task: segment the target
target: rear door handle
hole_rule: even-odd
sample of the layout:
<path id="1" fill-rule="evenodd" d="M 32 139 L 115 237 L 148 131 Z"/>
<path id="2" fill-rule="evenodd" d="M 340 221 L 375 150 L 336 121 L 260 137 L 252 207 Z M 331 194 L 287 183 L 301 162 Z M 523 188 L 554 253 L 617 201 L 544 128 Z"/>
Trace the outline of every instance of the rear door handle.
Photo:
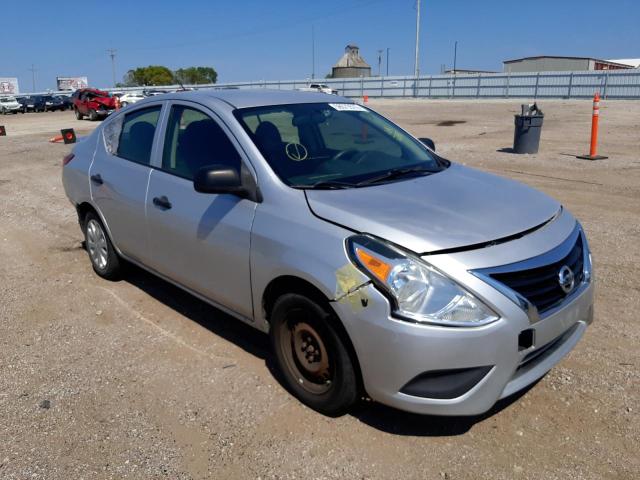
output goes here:
<path id="1" fill-rule="evenodd" d="M 156 206 L 165 210 L 171 209 L 172 208 L 172 204 L 171 203 L 166 196 L 162 196 L 160 197 L 154 197 L 153 200 L 153 204 Z"/>
<path id="2" fill-rule="evenodd" d="M 91 175 L 90 178 L 92 182 L 98 185 L 102 185 L 104 183 L 102 178 L 100 174 L 94 174 L 96 175 Z"/>

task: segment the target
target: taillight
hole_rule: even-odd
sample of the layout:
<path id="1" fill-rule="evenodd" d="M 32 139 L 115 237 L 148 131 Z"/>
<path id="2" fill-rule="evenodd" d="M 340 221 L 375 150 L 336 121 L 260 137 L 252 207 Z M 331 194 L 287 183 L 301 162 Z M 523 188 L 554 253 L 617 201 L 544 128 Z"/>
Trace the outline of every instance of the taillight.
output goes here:
<path id="1" fill-rule="evenodd" d="M 72 153 L 70 153 L 64 157 L 62 163 L 63 166 L 66 166 L 69 162 L 70 164 L 71 160 L 76 156 Z"/>

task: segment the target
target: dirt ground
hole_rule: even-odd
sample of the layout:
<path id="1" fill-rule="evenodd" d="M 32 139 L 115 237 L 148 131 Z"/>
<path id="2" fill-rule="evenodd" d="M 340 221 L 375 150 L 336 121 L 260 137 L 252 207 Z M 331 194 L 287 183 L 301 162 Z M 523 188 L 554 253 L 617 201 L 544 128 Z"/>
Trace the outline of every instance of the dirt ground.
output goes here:
<path id="1" fill-rule="evenodd" d="M 595 321 L 575 350 L 537 384 L 514 398 L 501 402 L 486 415 L 470 418 L 417 417 L 367 401 L 342 418 L 326 418 L 301 405 L 284 390 L 273 375 L 266 337 L 145 272 L 133 268 L 127 279 L 112 284 L 95 276 L 83 248 L 74 210 L 65 197 L 60 178 L 61 159 L 70 147 L 46 142 L 62 128 L 75 127 L 81 135 L 97 124 L 76 121 L 71 112 L 0 116 L 9 136 L 0 138 L 0 479 L 199 479 L 204 478 L 419 479 L 629 479 L 640 478 L 640 324 L 640 102 L 611 101 L 602 103 L 600 152 L 610 159 L 591 163 L 573 157 L 588 152 L 591 105 L 589 101 L 541 101 L 546 116 L 540 154 L 519 156 L 508 152 L 513 140 L 513 118 L 520 101 L 371 101 L 371 105 L 415 134 L 434 138 L 439 152 L 449 159 L 530 184 L 557 198 L 584 223 L 594 255 L 597 284 Z"/>

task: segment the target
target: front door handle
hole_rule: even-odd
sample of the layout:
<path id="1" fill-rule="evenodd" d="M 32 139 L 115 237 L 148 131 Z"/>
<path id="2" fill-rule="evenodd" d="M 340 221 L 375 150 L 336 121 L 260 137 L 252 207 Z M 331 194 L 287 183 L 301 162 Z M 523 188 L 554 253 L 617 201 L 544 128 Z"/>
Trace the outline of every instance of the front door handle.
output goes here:
<path id="1" fill-rule="evenodd" d="M 153 200 L 153 204 L 156 206 L 165 210 L 171 209 L 172 205 L 166 196 L 162 196 L 160 197 L 154 197 Z"/>
<path id="2" fill-rule="evenodd" d="M 100 174 L 93 174 L 95 175 L 91 175 L 90 178 L 92 182 L 98 185 L 102 185 L 104 183 L 102 178 Z"/>

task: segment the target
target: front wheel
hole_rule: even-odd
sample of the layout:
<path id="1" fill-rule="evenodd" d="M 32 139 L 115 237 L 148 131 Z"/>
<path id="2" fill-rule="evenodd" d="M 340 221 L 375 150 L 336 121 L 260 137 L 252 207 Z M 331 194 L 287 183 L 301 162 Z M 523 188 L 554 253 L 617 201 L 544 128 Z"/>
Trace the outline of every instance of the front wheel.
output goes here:
<path id="1" fill-rule="evenodd" d="M 124 107 L 128 106 L 128 102 L 124 101 L 126 102 L 121 102 L 121 108 L 126 108 Z"/>
<path id="2" fill-rule="evenodd" d="M 99 217 L 94 212 L 89 212 L 86 216 L 84 222 L 85 245 L 94 270 L 100 276 L 109 280 L 114 280 L 120 277 L 122 268 L 120 259 L 113 246 Z"/>
<path id="3" fill-rule="evenodd" d="M 335 326 L 338 321 L 329 309 L 305 296 L 291 293 L 281 296 L 276 302 L 272 310 L 270 336 L 271 344 L 276 357 L 278 367 L 283 376 L 286 385 L 293 394 L 306 405 L 326 415 L 335 416 L 345 413 L 358 399 L 358 377 L 344 339 Z"/>
<path id="4" fill-rule="evenodd" d="M 75 110 L 74 108 L 76 119 L 78 120 L 82 120 L 84 116 L 83 115 L 77 108 Z"/>
<path id="5" fill-rule="evenodd" d="M 96 111 L 94 110 L 90 110 L 89 113 L 89 120 L 91 121 L 95 121 L 98 119 L 98 115 Z"/>

